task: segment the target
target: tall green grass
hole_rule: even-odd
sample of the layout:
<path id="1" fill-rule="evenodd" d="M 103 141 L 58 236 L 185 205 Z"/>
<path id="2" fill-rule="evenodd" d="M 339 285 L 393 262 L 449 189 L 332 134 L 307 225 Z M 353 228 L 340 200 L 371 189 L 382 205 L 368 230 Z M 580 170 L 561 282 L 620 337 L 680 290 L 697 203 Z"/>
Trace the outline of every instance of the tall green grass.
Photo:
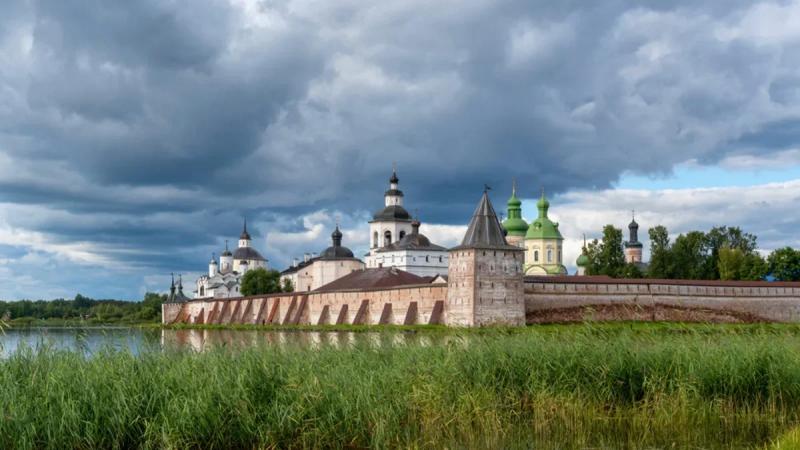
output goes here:
<path id="1" fill-rule="evenodd" d="M 0 363 L 0 448 L 338 448 L 342 447 L 493 448 L 629 448 L 658 447 L 747 448 L 765 444 L 797 426 L 800 413 L 800 332 L 780 328 L 684 327 L 600 327 L 586 326 L 532 328 L 524 332 L 451 334 L 434 346 L 424 339 L 398 344 L 396 339 L 356 340 L 354 346 L 309 348 L 290 345 L 237 349 L 222 348 L 204 353 L 151 351 L 136 356 L 125 352 L 103 352 L 91 356 L 48 350 L 18 352 Z"/>

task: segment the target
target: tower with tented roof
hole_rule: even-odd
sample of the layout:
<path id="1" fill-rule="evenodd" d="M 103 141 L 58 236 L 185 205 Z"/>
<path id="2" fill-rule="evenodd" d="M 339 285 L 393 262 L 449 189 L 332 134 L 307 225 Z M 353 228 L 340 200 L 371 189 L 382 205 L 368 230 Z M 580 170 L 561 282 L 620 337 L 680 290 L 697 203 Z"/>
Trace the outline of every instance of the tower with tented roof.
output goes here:
<path id="1" fill-rule="evenodd" d="M 525 325 L 524 283 L 523 276 L 524 250 L 508 243 L 502 226 L 490 201 L 487 187 L 475 211 L 461 244 L 449 250 L 450 257 L 446 314 L 447 325 L 464 326 L 511 325 L 516 326 Z"/>

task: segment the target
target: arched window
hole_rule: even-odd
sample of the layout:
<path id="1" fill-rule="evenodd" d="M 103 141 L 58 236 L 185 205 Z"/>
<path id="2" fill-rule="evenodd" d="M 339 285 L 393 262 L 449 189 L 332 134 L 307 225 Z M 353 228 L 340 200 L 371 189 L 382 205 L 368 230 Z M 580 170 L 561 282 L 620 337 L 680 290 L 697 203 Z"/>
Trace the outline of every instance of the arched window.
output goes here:
<path id="1" fill-rule="evenodd" d="M 204 286 L 201 286 L 200 289 L 200 297 L 203 297 L 205 295 L 205 291 Z"/>
<path id="2" fill-rule="evenodd" d="M 425 259 L 426 263 L 429 262 L 429 256 L 426 255 Z"/>
<path id="3" fill-rule="evenodd" d="M 373 245 L 372 243 L 373 248 L 375 248 L 379 247 L 379 235 L 377 231 L 375 231 L 373 235 Z"/>
<path id="4" fill-rule="evenodd" d="M 388 230 L 384 232 L 384 246 L 389 246 L 392 242 L 392 235 L 391 231 L 388 231 Z"/>
<path id="5" fill-rule="evenodd" d="M 547 252 L 547 261 L 548 263 L 552 262 L 552 249 L 548 249 Z"/>
<path id="6" fill-rule="evenodd" d="M 558 261 L 556 261 L 560 264 L 562 261 L 562 250 L 559 250 L 558 253 Z"/>
<path id="7" fill-rule="evenodd" d="M 534 261 L 537 262 L 539 261 L 539 252 L 540 251 L 536 250 L 534 252 Z"/>
<path id="8" fill-rule="evenodd" d="M 442 256 L 439 256 L 439 263 L 440 263 L 444 262 L 442 260 Z"/>
<path id="9" fill-rule="evenodd" d="M 405 231 L 400 231 L 399 236 L 399 238 L 400 240 L 404 238 L 406 234 Z"/>

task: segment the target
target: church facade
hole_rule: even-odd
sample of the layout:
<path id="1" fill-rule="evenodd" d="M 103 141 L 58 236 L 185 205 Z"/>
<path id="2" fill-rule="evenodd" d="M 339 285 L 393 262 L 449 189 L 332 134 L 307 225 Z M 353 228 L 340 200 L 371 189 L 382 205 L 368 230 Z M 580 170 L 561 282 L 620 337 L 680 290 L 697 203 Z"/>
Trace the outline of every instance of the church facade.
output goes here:
<path id="1" fill-rule="evenodd" d="M 502 223 L 509 244 L 522 248 L 525 252 L 524 275 L 567 275 L 567 270 L 563 263 L 563 237 L 559 230 L 559 224 L 551 220 L 548 215 L 550 204 L 543 191 L 537 203 L 538 217 L 528 224 L 522 216 L 522 203 L 516 195 L 516 184 L 512 189 L 512 194 L 507 203 L 507 219 Z"/>

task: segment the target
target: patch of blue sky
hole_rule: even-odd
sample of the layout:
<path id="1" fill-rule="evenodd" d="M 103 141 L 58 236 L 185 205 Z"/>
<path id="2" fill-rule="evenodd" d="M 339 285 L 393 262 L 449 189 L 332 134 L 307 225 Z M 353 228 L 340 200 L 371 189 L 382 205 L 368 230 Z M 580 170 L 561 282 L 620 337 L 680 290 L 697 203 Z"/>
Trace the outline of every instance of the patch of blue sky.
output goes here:
<path id="1" fill-rule="evenodd" d="M 613 186 L 618 189 L 637 189 L 652 190 L 675 189 L 749 186 L 788 181 L 800 179 L 800 165 L 794 165 L 781 168 L 759 169 L 752 170 L 742 169 L 731 169 L 715 166 L 678 165 L 670 175 L 656 176 L 639 175 L 625 172 Z"/>

